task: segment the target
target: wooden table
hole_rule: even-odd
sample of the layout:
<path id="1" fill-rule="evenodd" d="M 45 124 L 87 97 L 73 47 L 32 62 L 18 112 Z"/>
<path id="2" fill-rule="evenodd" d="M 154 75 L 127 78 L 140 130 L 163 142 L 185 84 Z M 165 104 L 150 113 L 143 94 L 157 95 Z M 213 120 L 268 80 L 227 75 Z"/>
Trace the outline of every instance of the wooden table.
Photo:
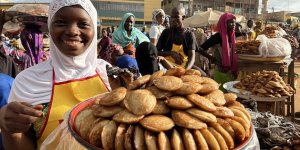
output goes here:
<path id="1" fill-rule="evenodd" d="M 281 77 L 284 78 L 285 75 L 284 70 L 286 67 L 288 71 L 288 83 L 286 84 L 290 84 L 295 90 L 294 83 L 294 54 L 296 50 L 293 50 L 292 55 L 290 59 L 285 59 L 280 61 L 274 62 L 267 62 L 239 60 L 238 65 L 239 72 L 240 71 L 247 73 L 245 74 L 263 70 L 274 71 L 278 72 Z M 294 111 L 294 95 L 288 97 L 285 103 L 287 106 L 287 115 L 291 115 L 291 120 L 294 121 L 294 116 L 295 118 Z M 278 107 L 282 110 L 280 112 L 284 111 L 283 112 L 283 115 L 285 115 L 285 107 L 284 103 L 279 106 L 278 106 L 277 102 L 273 101 L 277 109 Z M 276 109 L 276 112 L 280 111 Z M 270 101 L 265 101 L 268 102 Z"/>

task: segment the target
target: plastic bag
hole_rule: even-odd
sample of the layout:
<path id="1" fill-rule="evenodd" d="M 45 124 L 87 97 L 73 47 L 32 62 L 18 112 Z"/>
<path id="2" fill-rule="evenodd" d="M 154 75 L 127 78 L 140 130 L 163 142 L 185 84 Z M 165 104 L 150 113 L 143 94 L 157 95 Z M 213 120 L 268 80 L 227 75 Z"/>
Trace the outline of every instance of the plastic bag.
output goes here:
<path id="1" fill-rule="evenodd" d="M 55 150 L 53 149 L 62 150 L 86 150 L 86 148 L 79 143 L 77 141 L 72 135 L 68 128 L 67 124 L 69 113 L 69 112 L 65 114 L 64 121 L 45 139 L 40 148 L 40 150 Z"/>
<path id="2" fill-rule="evenodd" d="M 287 35 L 286 31 L 284 30 L 280 27 L 278 27 L 278 30 L 275 30 L 276 35 L 279 35 L 276 37 L 284 37 L 282 36 Z"/>
<path id="3" fill-rule="evenodd" d="M 269 57 L 284 57 L 290 55 L 291 55 L 292 49 L 290 44 L 289 41 L 283 38 L 268 38 L 264 35 L 259 35 L 256 39 L 257 41 L 258 39 L 261 43 L 259 47 L 259 51 L 260 55 L 264 58 Z"/>

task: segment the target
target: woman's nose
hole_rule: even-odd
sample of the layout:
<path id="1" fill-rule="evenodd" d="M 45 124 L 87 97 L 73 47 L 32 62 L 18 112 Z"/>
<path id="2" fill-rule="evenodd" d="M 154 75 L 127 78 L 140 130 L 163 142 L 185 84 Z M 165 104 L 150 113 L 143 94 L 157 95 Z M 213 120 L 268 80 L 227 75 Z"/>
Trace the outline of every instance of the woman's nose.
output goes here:
<path id="1" fill-rule="evenodd" d="M 73 24 L 72 25 L 71 24 L 67 30 L 67 34 L 72 36 L 80 34 L 79 33 L 79 29 L 77 25 Z"/>

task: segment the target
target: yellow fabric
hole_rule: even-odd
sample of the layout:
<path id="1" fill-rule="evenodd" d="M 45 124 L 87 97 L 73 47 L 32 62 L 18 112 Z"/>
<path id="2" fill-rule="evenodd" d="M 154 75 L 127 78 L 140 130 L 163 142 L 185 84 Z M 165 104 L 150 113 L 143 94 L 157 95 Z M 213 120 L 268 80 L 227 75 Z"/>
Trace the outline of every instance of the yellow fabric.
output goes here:
<path id="1" fill-rule="evenodd" d="M 45 129 L 42 134 L 38 141 L 38 145 L 40 145 L 46 138 L 63 120 L 63 115 L 69 110 L 77 104 L 89 98 L 108 91 L 108 90 L 105 85 L 102 81 L 100 77 L 97 75 L 92 77 L 74 81 L 63 83 L 54 83 L 53 88 L 52 99 L 50 103 L 48 117 L 48 121 L 47 121 Z"/>
<path id="2" fill-rule="evenodd" d="M 188 56 L 185 55 L 183 49 L 183 45 L 179 45 L 173 44 L 172 47 L 172 51 L 177 53 L 181 55 L 183 58 L 183 63 L 179 65 L 180 64 L 176 64 L 174 59 L 172 59 L 174 58 L 170 56 L 164 57 L 175 66 L 177 67 L 180 66 L 184 68 L 185 68 L 186 64 L 188 60 Z"/>

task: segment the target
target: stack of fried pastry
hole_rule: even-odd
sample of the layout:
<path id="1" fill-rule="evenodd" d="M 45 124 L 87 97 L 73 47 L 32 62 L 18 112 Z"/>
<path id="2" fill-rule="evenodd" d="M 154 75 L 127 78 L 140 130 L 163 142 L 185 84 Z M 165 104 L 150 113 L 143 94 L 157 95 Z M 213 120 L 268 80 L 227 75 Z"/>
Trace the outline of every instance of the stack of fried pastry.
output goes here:
<path id="1" fill-rule="evenodd" d="M 259 47 L 261 43 L 259 40 L 254 40 L 250 41 L 245 41 L 236 43 L 236 53 L 239 54 L 255 55 L 259 55 Z"/>
<path id="2" fill-rule="evenodd" d="M 275 38 L 279 36 L 276 34 L 276 30 L 278 30 L 280 29 L 276 26 L 267 26 L 269 27 L 265 27 L 265 29 L 261 32 L 259 33 L 262 34 L 266 35 L 266 37 L 271 38 Z"/>
<path id="3" fill-rule="evenodd" d="M 259 71 L 246 76 L 246 77 L 236 84 L 234 86 L 235 88 L 250 91 L 255 95 L 257 95 L 263 97 L 275 97 L 290 96 L 295 93 L 295 90 L 289 85 L 285 83 L 283 79 L 279 76 L 278 72 L 274 71 L 270 71 L 262 70 L 264 71 Z"/>
<path id="4" fill-rule="evenodd" d="M 221 149 L 233 149 L 250 137 L 250 127 L 251 117 L 243 105 L 236 101 L 237 96 L 232 93 L 224 93 L 218 89 L 220 84 L 207 77 L 202 77 L 200 72 L 192 69 L 186 70 L 182 68 L 172 68 L 165 73 L 161 71 L 156 72 L 151 75 L 146 75 L 139 78 L 130 84 L 128 89 L 121 87 L 116 89 L 109 93 L 95 98 L 94 105 L 83 110 L 76 116 L 74 125 L 77 133 L 85 140 L 95 146 L 106 150 L 110 150 L 114 149 L 119 150 L 130 150 L 135 149 L 140 150 L 154 150 L 158 149 L 163 150 L 168 150 L 172 149 L 181 150 L 212 149 L 216 150 Z"/>

